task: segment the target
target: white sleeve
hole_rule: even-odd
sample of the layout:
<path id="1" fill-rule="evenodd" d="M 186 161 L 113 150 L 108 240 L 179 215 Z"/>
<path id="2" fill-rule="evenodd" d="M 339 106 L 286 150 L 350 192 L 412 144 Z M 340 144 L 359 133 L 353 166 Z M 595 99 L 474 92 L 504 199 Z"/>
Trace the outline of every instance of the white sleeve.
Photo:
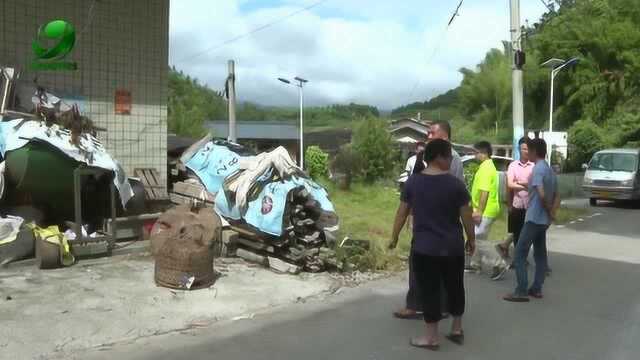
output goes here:
<path id="1" fill-rule="evenodd" d="M 411 175 L 415 166 L 416 159 L 416 155 L 413 155 L 408 159 L 406 163 L 405 170 L 410 175 Z"/>

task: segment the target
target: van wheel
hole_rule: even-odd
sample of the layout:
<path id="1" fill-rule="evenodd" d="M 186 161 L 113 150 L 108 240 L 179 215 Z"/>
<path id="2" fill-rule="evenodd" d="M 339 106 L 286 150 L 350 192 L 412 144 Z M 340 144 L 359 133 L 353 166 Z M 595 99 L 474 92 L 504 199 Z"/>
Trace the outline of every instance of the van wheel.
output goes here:
<path id="1" fill-rule="evenodd" d="M 597 201 L 598 200 L 594 198 L 590 198 L 590 205 L 594 207 L 598 205 Z"/>

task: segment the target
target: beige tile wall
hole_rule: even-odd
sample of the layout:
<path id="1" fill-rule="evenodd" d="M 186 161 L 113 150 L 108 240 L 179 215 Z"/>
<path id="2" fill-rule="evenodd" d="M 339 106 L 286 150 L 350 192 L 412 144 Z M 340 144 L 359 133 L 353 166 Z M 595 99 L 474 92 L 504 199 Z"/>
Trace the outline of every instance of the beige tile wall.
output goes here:
<path id="1" fill-rule="evenodd" d="M 80 96 L 84 98 L 86 115 L 108 131 L 98 134 L 110 152 L 121 164 L 131 177 L 135 167 L 151 167 L 157 169 L 165 181 L 166 174 L 167 96 L 169 0 L 0 0 L 0 64 L 21 67 L 24 71 L 21 81 L 31 82 L 37 77 L 38 83 L 63 96 Z M 34 71 L 28 67 L 33 59 L 31 44 L 36 35 L 38 27 L 54 19 L 61 19 L 71 22 L 76 28 L 77 39 L 74 49 L 64 61 L 75 61 L 78 65 L 78 71 Z M 116 115 L 114 109 L 115 90 L 120 88 L 129 90 L 132 95 L 132 115 Z"/>

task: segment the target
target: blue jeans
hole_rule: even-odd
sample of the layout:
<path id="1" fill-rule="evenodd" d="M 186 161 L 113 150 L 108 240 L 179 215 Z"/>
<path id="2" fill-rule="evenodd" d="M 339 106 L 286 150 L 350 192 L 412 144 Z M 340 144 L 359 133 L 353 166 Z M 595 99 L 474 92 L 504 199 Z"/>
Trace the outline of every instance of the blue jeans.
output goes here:
<path id="1" fill-rule="evenodd" d="M 535 271 L 534 281 L 530 289 L 533 292 L 541 292 L 545 277 L 547 266 L 546 235 L 548 225 L 542 225 L 526 222 L 523 228 L 515 250 L 515 257 L 514 261 L 516 270 L 517 283 L 515 295 L 520 296 L 527 296 L 528 292 L 528 273 L 525 262 L 532 244 L 534 249 Z"/>

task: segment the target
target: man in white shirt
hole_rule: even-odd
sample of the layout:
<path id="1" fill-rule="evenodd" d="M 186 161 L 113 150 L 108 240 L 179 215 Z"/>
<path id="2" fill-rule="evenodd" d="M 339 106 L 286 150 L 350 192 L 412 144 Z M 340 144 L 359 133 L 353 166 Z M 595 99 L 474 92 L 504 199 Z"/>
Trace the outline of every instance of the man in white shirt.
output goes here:
<path id="1" fill-rule="evenodd" d="M 413 174 L 418 154 L 420 154 L 424 151 L 426 144 L 423 142 L 417 142 L 414 155 L 411 156 L 407 161 L 404 170 L 400 176 L 397 181 L 398 181 L 400 188 L 400 192 L 402 192 L 405 183 L 409 177 Z"/>

